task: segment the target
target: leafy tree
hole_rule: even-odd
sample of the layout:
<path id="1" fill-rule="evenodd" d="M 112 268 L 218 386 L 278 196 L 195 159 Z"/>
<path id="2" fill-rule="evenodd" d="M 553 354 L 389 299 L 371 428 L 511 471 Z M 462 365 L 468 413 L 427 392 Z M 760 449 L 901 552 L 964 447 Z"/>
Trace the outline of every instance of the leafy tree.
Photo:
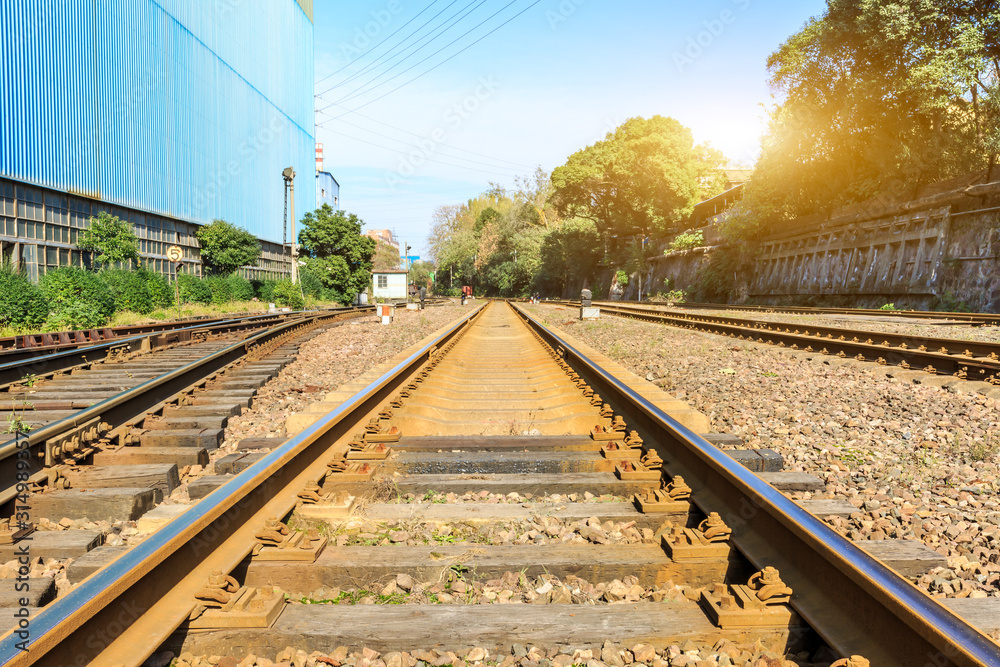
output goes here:
<path id="1" fill-rule="evenodd" d="M 434 263 L 429 261 L 417 261 L 411 265 L 408 277 L 409 282 L 415 285 L 418 291 L 420 287 L 426 287 L 430 290 L 431 282 L 431 276 L 435 269 Z"/>
<path id="2" fill-rule="evenodd" d="M 911 197 L 920 185 L 993 167 L 1000 145 L 1000 11 L 996 0 L 828 0 L 826 12 L 787 40 L 768 60 L 772 85 L 784 100 L 772 113 L 760 160 L 754 172 L 751 205 L 771 228 L 795 216 L 827 212 L 838 206 L 885 195 Z"/>
<path id="3" fill-rule="evenodd" d="M 548 295 L 565 296 L 568 289 L 575 289 L 583 286 L 583 282 L 595 273 L 602 254 L 602 248 L 596 226 L 592 221 L 571 219 L 546 234 L 541 244 L 539 271 L 536 278 L 536 285 L 539 290 Z"/>
<path id="4" fill-rule="evenodd" d="M 387 271 L 399 269 L 401 259 L 399 252 L 397 248 L 387 243 L 376 241 L 376 245 L 373 260 L 373 271 Z"/>
<path id="5" fill-rule="evenodd" d="M 690 130 L 671 118 L 656 116 L 649 119 L 632 118 L 595 144 L 571 155 L 566 164 L 552 172 L 552 198 L 560 215 L 591 220 L 602 233 L 619 237 L 670 231 L 689 215 L 698 201 L 718 193 L 723 185 L 720 171 L 723 161 L 721 153 L 703 145 L 695 146 Z"/>
<path id="6" fill-rule="evenodd" d="M 216 219 L 210 224 L 199 227 L 195 234 L 201 246 L 201 257 L 209 273 L 215 275 L 230 275 L 243 266 L 255 266 L 261 255 L 260 243 L 253 234 L 224 220 Z"/>
<path id="7" fill-rule="evenodd" d="M 361 234 L 363 222 L 357 215 L 335 210 L 325 203 L 321 208 L 302 217 L 299 240 L 308 270 L 318 276 L 333 298 L 340 303 L 352 303 L 357 295 L 369 285 L 371 279 L 372 257 L 375 250 L 375 240 Z"/>
<path id="8" fill-rule="evenodd" d="M 87 228 L 80 233 L 77 248 L 82 251 L 93 253 L 93 262 L 100 266 L 109 266 L 121 263 L 133 263 L 139 259 L 139 243 L 131 224 L 103 210 L 96 218 L 90 217 Z"/>

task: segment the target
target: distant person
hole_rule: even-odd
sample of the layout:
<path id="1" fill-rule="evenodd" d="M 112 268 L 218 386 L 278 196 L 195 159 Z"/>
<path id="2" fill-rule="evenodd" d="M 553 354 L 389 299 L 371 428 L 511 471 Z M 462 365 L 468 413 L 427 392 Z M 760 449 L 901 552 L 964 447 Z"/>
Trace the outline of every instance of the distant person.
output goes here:
<path id="1" fill-rule="evenodd" d="M 420 307 L 422 311 L 425 307 L 426 295 L 427 290 L 425 286 L 421 286 L 419 289 L 419 293 Z"/>

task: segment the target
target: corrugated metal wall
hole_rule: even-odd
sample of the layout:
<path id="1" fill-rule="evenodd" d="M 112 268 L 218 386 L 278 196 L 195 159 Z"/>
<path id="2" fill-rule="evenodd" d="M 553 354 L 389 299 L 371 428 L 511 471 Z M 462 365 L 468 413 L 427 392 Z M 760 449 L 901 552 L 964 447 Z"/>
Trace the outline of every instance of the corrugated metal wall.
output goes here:
<path id="1" fill-rule="evenodd" d="M 313 25 L 298 0 L 0 0 L 0 175 L 198 223 L 221 217 L 271 241 L 282 241 L 283 185 L 281 170 L 290 165 L 296 169 L 296 213 L 300 215 L 315 208 L 313 113 Z"/>

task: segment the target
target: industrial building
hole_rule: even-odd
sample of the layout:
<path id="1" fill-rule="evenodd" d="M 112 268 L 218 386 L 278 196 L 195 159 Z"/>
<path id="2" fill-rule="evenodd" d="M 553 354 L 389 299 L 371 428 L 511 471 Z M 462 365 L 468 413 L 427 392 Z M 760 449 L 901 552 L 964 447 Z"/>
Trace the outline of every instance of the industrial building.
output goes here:
<path id="1" fill-rule="evenodd" d="M 84 259 L 73 245 L 89 218 L 105 210 L 135 225 L 144 265 L 166 274 L 174 273 L 165 248 L 175 244 L 184 248 L 185 272 L 201 273 L 196 227 L 220 218 L 249 230 L 262 241 L 263 253 L 259 266 L 246 269 L 250 277 L 281 275 L 289 270 L 283 254 L 285 197 L 282 170 L 290 165 L 295 171 L 295 209 L 297 218 L 316 207 L 313 83 L 313 0 L 69 0 L 47 3 L 0 0 L 0 235 L 0 252 L 5 260 L 20 263 L 33 278 L 55 266 L 81 266 Z"/>

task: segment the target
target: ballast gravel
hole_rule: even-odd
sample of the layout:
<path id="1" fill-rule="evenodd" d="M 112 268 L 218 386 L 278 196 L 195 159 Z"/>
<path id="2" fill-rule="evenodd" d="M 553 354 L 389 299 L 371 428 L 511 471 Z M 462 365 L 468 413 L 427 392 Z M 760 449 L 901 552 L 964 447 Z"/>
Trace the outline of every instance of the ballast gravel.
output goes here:
<path id="1" fill-rule="evenodd" d="M 784 455 L 786 470 L 808 472 L 826 481 L 826 492 L 790 494 L 796 499 L 825 498 L 846 499 L 859 510 L 848 518 L 829 520 L 834 528 L 852 540 L 917 539 L 947 558 L 947 565 L 919 578 L 915 583 L 934 597 L 1000 597 L 1000 510 L 997 493 L 1000 482 L 1000 413 L 997 401 L 975 393 L 954 393 L 931 386 L 888 378 L 882 366 L 826 357 L 809 360 L 784 350 L 730 338 L 608 316 L 596 322 L 580 322 L 574 309 L 541 305 L 528 308 L 545 323 L 562 329 L 711 417 L 712 430 L 741 436 L 747 447 L 770 447 Z M 942 335 L 936 327 L 922 327 L 927 335 Z"/>

